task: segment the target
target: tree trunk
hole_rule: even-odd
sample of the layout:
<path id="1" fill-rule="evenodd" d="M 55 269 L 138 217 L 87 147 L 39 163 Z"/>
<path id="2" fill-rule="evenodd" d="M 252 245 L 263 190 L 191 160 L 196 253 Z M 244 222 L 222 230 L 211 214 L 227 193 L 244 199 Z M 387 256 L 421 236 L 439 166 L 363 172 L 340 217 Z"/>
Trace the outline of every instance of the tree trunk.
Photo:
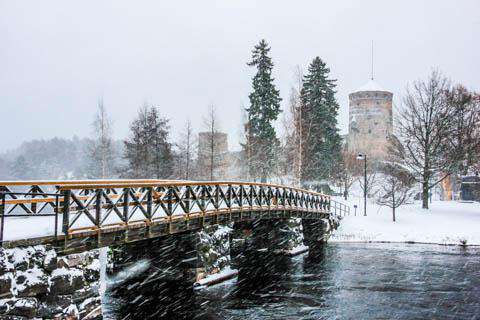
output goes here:
<path id="1" fill-rule="evenodd" d="M 395 222 L 396 221 L 395 216 L 395 208 L 396 204 L 395 199 L 395 191 L 393 187 L 392 194 L 392 208 L 393 222 Z"/>
<path id="2" fill-rule="evenodd" d="M 429 191 L 429 187 L 428 180 L 422 183 L 422 208 L 424 209 L 428 209 Z"/>

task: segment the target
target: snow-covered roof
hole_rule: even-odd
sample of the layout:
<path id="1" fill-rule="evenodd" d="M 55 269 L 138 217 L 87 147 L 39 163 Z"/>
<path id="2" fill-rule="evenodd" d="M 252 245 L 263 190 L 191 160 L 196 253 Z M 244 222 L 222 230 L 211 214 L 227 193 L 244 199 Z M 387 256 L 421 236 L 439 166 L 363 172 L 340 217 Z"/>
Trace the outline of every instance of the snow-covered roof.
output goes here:
<path id="1" fill-rule="evenodd" d="M 389 92 L 389 91 L 384 89 L 377 83 L 372 79 L 370 79 L 366 84 L 356 90 L 355 89 L 352 93 L 358 92 L 373 91 L 380 91 Z"/>

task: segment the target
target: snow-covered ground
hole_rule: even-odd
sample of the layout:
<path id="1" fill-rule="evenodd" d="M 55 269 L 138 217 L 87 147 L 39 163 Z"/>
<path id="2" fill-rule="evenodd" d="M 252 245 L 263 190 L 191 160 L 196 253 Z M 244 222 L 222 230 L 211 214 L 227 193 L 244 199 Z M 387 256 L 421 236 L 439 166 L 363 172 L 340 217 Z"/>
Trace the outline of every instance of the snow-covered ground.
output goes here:
<path id="1" fill-rule="evenodd" d="M 421 203 L 417 202 L 402 206 L 396 210 L 396 222 L 392 222 L 392 213 L 391 208 L 379 206 L 369 200 L 367 204 L 367 217 L 363 216 L 363 199 L 359 197 L 351 197 L 348 202 L 340 198 L 335 200 L 347 203 L 351 206 L 351 214 L 341 220 L 340 226 L 330 238 L 329 242 L 414 242 L 459 245 L 463 243 L 467 245 L 480 245 L 480 203 L 466 203 L 455 201 L 432 201 L 429 211 L 421 208 Z M 354 203 L 358 206 L 355 217 L 353 207 Z"/>

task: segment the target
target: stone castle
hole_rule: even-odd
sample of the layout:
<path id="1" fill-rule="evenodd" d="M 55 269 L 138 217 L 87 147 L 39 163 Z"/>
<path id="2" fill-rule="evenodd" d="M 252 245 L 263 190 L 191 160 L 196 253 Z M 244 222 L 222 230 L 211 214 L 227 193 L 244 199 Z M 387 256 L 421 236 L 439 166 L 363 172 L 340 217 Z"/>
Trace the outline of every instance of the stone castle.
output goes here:
<path id="1" fill-rule="evenodd" d="M 372 79 L 362 87 L 349 94 L 349 132 L 347 138 L 347 147 L 350 152 L 366 154 L 368 158 L 375 160 L 384 160 L 387 154 L 388 138 L 392 133 L 392 103 L 393 93 L 383 89 Z"/>

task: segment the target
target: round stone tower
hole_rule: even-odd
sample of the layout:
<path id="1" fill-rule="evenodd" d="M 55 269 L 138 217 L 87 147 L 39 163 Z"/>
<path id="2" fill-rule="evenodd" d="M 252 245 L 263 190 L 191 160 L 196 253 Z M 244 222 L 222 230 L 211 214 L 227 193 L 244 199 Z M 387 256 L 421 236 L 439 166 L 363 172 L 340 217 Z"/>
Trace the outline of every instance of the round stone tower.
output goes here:
<path id="1" fill-rule="evenodd" d="M 387 139 L 392 133 L 392 102 L 393 94 L 383 89 L 376 83 L 372 79 L 362 87 L 355 91 L 349 94 L 349 132 L 347 141 L 349 150 L 356 153 L 364 153 L 371 159 L 381 160 L 385 159 L 387 151 Z"/>

